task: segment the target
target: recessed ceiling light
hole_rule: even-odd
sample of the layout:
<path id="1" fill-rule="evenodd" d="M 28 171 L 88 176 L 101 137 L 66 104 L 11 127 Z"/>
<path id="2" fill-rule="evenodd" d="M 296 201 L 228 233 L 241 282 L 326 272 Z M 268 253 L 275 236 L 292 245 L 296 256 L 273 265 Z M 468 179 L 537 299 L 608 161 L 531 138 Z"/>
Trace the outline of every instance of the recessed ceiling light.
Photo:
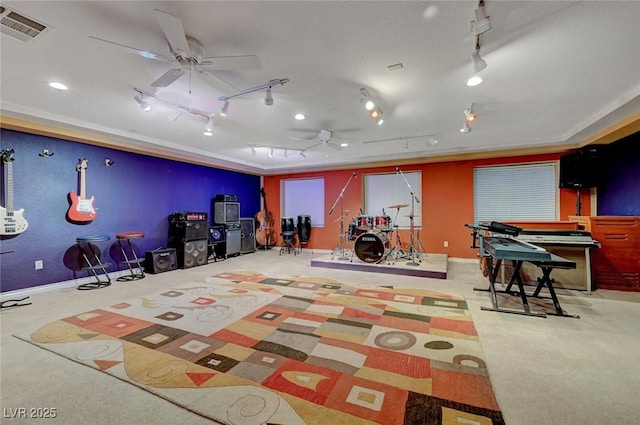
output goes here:
<path id="1" fill-rule="evenodd" d="M 208 131 L 203 132 L 203 135 L 208 136 L 209 136 L 209 137 L 213 135 L 213 133 L 214 132 L 210 131 L 206 130 Z"/>
<path id="2" fill-rule="evenodd" d="M 58 90 L 66 90 L 69 88 L 64 84 L 60 82 L 54 81 L 47 84 L 51 87 Z"/>
<path id="3" fill-rule="evenodd" d="M 295 114 L 294 118 L 297 120 L 304 120 L 306 118 L 304 114 L 302 113 L 299 113 Z"/>
<path id="4" fill-rule="evenodd" d="M 344 142 L 339 145 L 342 147 L 348 147 L 348 143 Z"/>
<path id="5" fill-rule="evenodd" d="M 468 79 L 466 85 L 471 87 L 476 86 L 482 83 L 483 81 L 483 79 L 479 76 L 476 75 Z"/>

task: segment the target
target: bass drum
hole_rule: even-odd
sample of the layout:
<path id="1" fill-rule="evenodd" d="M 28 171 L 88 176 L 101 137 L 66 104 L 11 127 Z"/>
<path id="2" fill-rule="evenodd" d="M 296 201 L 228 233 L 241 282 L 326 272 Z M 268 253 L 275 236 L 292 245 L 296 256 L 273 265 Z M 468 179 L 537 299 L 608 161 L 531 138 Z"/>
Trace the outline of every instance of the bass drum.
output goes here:
<path id="1" fill-rule="evenodd" d="M 354 250 L 357 257 L 362 261 L 368 263 L 379 263 L 385 259 L 390 253 L 390 240 L 383 233 L 371 232 L 370 232 L 359 235 L 354 244 Z"/>

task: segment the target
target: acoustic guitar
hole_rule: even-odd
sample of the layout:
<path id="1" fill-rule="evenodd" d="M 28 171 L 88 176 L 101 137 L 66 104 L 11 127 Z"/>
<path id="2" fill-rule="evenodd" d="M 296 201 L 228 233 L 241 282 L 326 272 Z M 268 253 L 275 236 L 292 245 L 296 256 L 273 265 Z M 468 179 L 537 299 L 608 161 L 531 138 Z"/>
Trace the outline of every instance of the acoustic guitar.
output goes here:
<path id="1" fill-rule="evenodd" d="M 1 224 L 0 235 L 17 235 L 28 229 L 28 223 L 23 216 L 24 209 L 14 211 L 13 188 L 13 173 L 14 149 L 1 151 L 2 161 L 7 169 L 6 192 L 6 202 L 5 207 L 0 207 L 0 222 Z"/>
<path id="2" fill-rule="evenodd" d="M 261 188 L 261 193 L 265 208 L 256 214 L 255 219 L 259 224 L 258 228 L 256 230 L 256 242 L 267 249 L 271 244 L 276 242 L 277 235 L 274 228 L 274 221 L 271 214 L 268 209 L 265 194 L 264 188 Z"/>
<path id="3" fill-rule="evenodd" d="M 86 191 L 86 178 L 85 174 L 88 167 L 88 160 L 85 158 L 81 158 L 76 166 L 76 170 L 79 174 L 79 195 L 72 191 L 68 195 L 71 204 L 66 215 L 70 221 L 77 222 L 91 222 L 96 218 L 97 212 L 93 206 L 94 196 L 87 198 Z"/>

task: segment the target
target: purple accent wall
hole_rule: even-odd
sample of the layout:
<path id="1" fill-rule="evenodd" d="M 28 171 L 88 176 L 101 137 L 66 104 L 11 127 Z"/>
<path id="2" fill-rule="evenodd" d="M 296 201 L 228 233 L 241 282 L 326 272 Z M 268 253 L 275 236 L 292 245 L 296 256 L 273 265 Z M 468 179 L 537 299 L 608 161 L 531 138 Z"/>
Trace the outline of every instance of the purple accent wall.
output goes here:
<path id="1" fill-rule="evenodd" d="M 15 149 L 15 158 L 13 165 L 14 189 L 14 206 L 16 210 L 24 208 L 24 216 L 29 224 L 28 230 L 18 235 L 0 237 L 0 291 L 4 292 L 89 276 L 88 271 L 73 270 L 66 258 L 78 235 L 107 234 L 112 240 L 97 243 L 102 252 L 103 260 L 113 262 L 110 271 L 121 269 L 114 246 L 116 233 L 128 231 L 143 231 L 145 238 L 135 240 L 135 245 L 142 254 L 146 251 L 167 246 L 169 226 L 167 216 L 175 211 L 205 211 L 211 216 L 211 199 L 218 193 L 237 194 L 241 205 L 241 217 L 253 217 L 260 209 L 260 177 L 248 174 L 164 159 L 106 148 L 2 129 L 0 133 L 0 145 L 2 149 Z M 69 207 L 68 194 L 71 190 L 78 191 L 78 175 L 76 168 L 79 158 L 88 158 L 86 174 L 87 197 L 95 196 L 96 219 L 88 224 L 73 224 L 66 220 L 66 213 Z M 5 206 L 6 171 L 2 176 L 2 205 Z M 45 148 L 55 155 L 45 158 L 38 156 Z M 35 260 L 43 260 L 43 270 L 35 270 Z M 105 165 L 106 157 L 115 162 L 110 168 Z"/>
<path id="2" fill-rule="evenodd" d="M 598 215 L 640 216 L 640 131 L 610 145 L 608 151 L 608 164 L 604 179 L 606 184 L 598 188 Z"/>

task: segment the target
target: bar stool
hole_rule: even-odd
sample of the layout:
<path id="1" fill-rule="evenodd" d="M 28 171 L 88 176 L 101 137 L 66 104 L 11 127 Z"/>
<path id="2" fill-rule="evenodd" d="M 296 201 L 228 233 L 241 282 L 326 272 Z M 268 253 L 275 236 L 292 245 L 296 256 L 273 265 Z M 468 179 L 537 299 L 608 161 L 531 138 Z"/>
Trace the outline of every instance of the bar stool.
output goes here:
<path id="1" fill-rule="evenodd" d="M 145 277 L 144 270 L 141 264 L 146 259 L 138 257 L 131 243 L 131 239 L 142 238 L 145 236 L 143 232 L 139 231 L 132 231 L 130 232 L 123 232 L 116 234 L 116 239 L 124 259 L 123 263 L 127 265 L 130 273 L 129 275 L 121 276 L 116 279 L 119 281 L 131 281 L 144 278 Z M 128 254 L 126 247 L 128 246 Z"/>
<path id="2" fill-rule="evenodd" d="M 81 270 L 90 270 L 93 275 L 96 279 L 96 282 L 91 282 L 78 286 L 77 290 L 87 290 L 98 289 L 110 286 L 111 282 L 110 278 L 107 272 L 107 268 L 111 266 L 111 263 L 103 263 L 100 258 L 100 249 L 94 244 L 92 242 L 110 241 L 110 236 L 106 235 L 85 235 L 76 238 L 76 242 L 80 252 L 86 264 Z M 104 280 L 101 280 L 101 276 L 103 276 Z"/>

